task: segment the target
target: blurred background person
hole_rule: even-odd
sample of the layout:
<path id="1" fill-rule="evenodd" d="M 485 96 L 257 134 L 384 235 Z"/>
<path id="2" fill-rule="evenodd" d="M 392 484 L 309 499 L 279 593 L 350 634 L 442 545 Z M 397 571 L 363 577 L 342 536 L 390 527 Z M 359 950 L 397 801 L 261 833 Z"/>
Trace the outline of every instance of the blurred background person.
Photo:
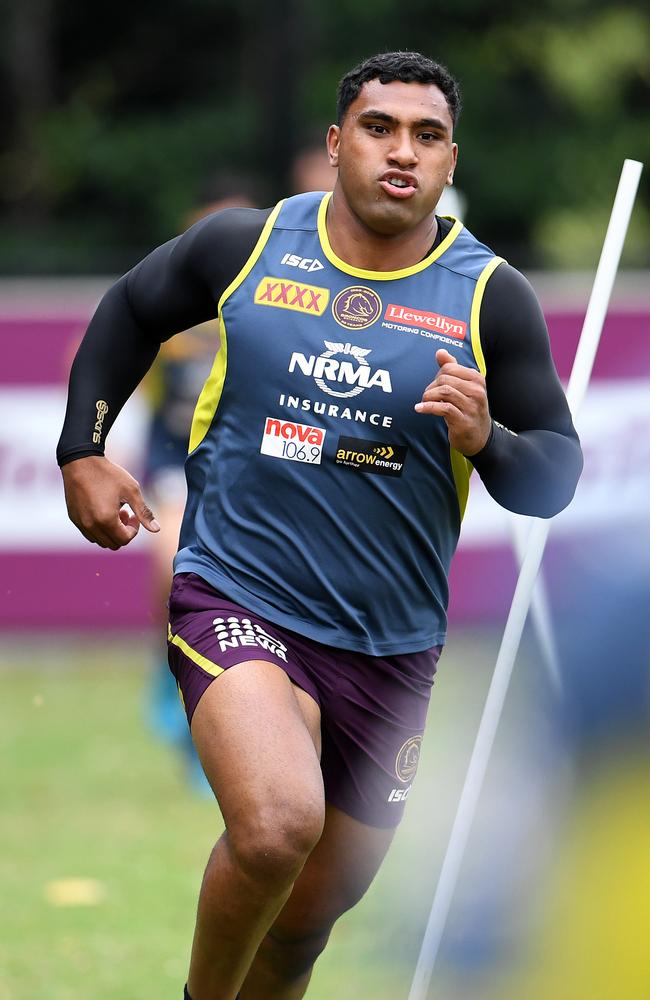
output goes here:
<path id="1" fill-rule="evenodd" d="M 298 194 L 313 191 L 328 191 L 333 190 L 338 170 L 330 164 L 326 147 L 326 138 L 328 123 L 323 123 L 320 129 L 315 128 L 303 137 L 291 162 L 289 172 L 290 194 Z"/>
<path id="2" fill-rule="evenodd" d="M 144 383 L 151 414 L 144 459 L 143 484 L 161 526 L 160 536 L 150 548 L 152 563 L 152 605 L 156 636 L 154 662 L 148 696 L 147 714 L 153 731 L 158 737 L 180 749 L 187 766 L 189 779 L 197 790 L 211 795 L 191 739 L 175 682 L 167 663 L 167 603 L 171 586 L 173 559 L 177 551 L 180 528 L 187 493 L 184 467 L 195 405 L 219 347 L 219 329 L 216 317 L 214 321 L 193 328 L 163 344 L 158 356 Z M 185 217 L 183 231 L 210 214 L 234 207 L 258 207 L 259 183 L 243 174 L 219 171 L 208 177 L 202 187 L 199 205 Z"/>
<path id="3" fill-rule="evenodd" d="M 502 992 L 503 1000 L 592 997 L 602 1000 L 645 1000 L 650 994 L 650 840 L 650 546 L 650 523 L 614 526 L 597 544 L 580 544 L 565 565 L 556 614 L 564 684 L 564 699 L 553 706 L 555 750 L 559 759 L 573 761 L 571 796 L 565 799 L 551 862 L 547 861 L 544 890 L 534 895 L 533 926 L 520 955 L 519 968 Z"/>
<path id="4" fill-rule="evenodd" d="M 161 536 L 150 548 L 153 567 L 153 615 L 159 632 L 148 700 L 148 715 L 153 732 L 166 742 L 179 747 L 186 762 L 190 779 L 197 790 L 211 794 L 193 746 L 174 680 L 167 663 L 166 626 L 167 604 L 172 578 L 172 568 L 186 497 L 184 466 L 195 405 L 219 346 L 217 319 L 173 338 L 164 344 L 144 384 L 152 411 L 145 453 L 143 481 L 161 526 Z M 253 177 L 219 170 L 203 184 L 199 206 L 188 214 L 183 228 L 187 228 L 207 215 L 233 207 L 260 207 L 260 185 Z M 329 164 L 325 143 L 326 126 L 321 135 L 313 133 L 297 151 L 290 167 L 292 193 L 333 189 L 337 171 Z"/>

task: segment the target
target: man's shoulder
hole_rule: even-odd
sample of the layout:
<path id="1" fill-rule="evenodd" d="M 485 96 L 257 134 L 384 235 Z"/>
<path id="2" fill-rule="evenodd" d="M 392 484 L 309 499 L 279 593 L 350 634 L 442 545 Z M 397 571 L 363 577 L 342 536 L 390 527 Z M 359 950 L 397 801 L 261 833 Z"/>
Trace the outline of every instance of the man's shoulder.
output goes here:
<path id="1" fill-rule="evenodd" d="M 233 241 L 245 241 L 258 238 L 272 210 L 271 208 L 258 209 L 247 207 L 231 207 L 208 215 L 195 224 L 188 233 L 198 245 L 204 248 L 206 244 L 217 242 L 222 246 Z"/>
<path id="2" fill-rule="evenodd" d="M 503 260 L 495 270 L 489 282 L 490 291 L 514 302 L 524 301 L 538 303 L 537 296 L 528 278 L 519 270 L 509 262 Z"/>
<path id="3" fill-rule="evenodd" d="M 200 220 L 182 235 L 173 252 L 179 268 L 202 279 L 217 298 L 249 258 L 271 213 L 272 209 L 256 209 L 248 208 L 229 208 L 209 215 Z"/>
<path id="4" fill-rule="evenodd" d="M 501 260 L 490 247 L 483 243 L 457 219 L 449 217 L 442 217 L 441 222 L 450 226 L 447 233 L 442 232 L 443 238 L 440 248 L 441 252 L 438 260 L 441 265 L 447 269 L 475 281 L 480 277 L 487 265 L 496 260 Z"/>

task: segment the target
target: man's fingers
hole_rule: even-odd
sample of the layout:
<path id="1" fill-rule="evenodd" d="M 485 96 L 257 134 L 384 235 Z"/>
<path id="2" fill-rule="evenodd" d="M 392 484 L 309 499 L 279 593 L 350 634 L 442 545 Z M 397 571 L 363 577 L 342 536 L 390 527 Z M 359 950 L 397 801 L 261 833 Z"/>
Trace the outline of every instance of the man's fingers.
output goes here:
<path id="1" fill-rule="evenodd" d="M 415 410 L 419 413 L 430 415 L 435 415 L 443 417 L 448 424 L 453 423 L 457 420 L 465 419 L 466 417 L 462 410 L 449 401 L 445 400 L 432 400 L 434 401 L 421 402 L 415 405 Z"/>
<path id="2" fill-rule="evenodd" d="M 125 525 L 121 537 L 120 545 L 126 545 L 136 536 L 139 530 L 139 523 L 136 521 L 135 525 L 130 523 Z"/>
<path id="3" fill-rule="evenodd" d="M 478 381 L 484 383 L 484 379 L 480 372 L 473 368 L 459 363 L 455 357 L 448 351 L 444 349 L 439 349 L 436 353 L 436 359 L 439 365 L 439 371 L 434 382 L 443 376 L 452 375 L 456 377 L 473 381 Z"/>
<path id="4" fill-rule="evenodd" d="M 434 386 L 423 394 L 422 402 L 451 402 L 459 409 L 470 414 L 476 409 L 476 401 L 458 388 L 447 383 L 438 386 Z"/>
<path id="5" fill-rule="evenodd" d="M 452 382 L 461 383 L 471 391 L 471 387 L 477 386 L 484 391 L 485 389 L 485 380 L 479 371 L 455 363 L 443 366 L 439 371 L 436 376 L 427 386 L 425 391 L 445 382 Z"/>
<path id="6" fill-rule="evenodd" d="M 96 527 L 92 532 L 89 539 L 101 547 L 110 549 L 113 551 L 117 551 L 124 542 L 121 542 L 114 538 L 109 531 L 99 527 Z"/>
<path id="7" fill-rule="evenodd" d="M 147 505 L 143 503 L 140 509 L 136 511 L 136 513 L 142 525 L 149 531 L 155 533 L 160 531 L 160 526 L 151 510 Z"/>
<path id="8" fill-rule="evenodd" d="M 116 550 L 130 542 L 138 532 L 141 523 L 150 532 L 158 532 L 160 527 L 153 513 L 144 501 L 138 483 L 128 472 L 101 456 L 89 456 L 64 465 L 62 470 L 67 508 L 70 518 L 88 540 L 105 548 Z M 128 504 L 130 509 L 124 509 L 123 504 Z"/>
<path id="9" fill-rule="evenodd" d="M 139 522 L 136 516 L 123 507 L 118 513 L 117 519 L 114 515 L 98 517 L 92 523 L 87 518 L 83 521 L 72 518 L 78 528 L 87 540 L 104 548 L 108 548 L 115 551 L 129 543 L 139 530 Z"/>
<path id="10" fill-rule="evenodd" d="M 139 527 L 140 523 L 137 517 L 129 507 L 125 506 L 119 510 L 119 519 L 123 525 L 132 527 L 136 529 L 136 534 Z"/>
<path id="11" fill-rule="evenodd" d="M 480 372 L 475 369 L 464 366 L 455 363 L 444 365 L 439 371 L 432 384 L 451 377 L 460 379 L 467 382 L 484 385 L 485 381 Z"/>
<path id="12" fill-rule="evenodd" d="M 469 398 L 475 399 L 482 398 L 486 393 L 485 385 L 481 376 L 476 373 L 477 377 L 468 379 L 468 378 L 454 374 L 441 374 L 433 382 L 428 385 L 423 394 L 424 398 L 428 392 L 434 391 L 446 386 L 456 389 Z"/>
<path id="13" fill-rule="evenodd" d="M 160 526 L 156 519 L 154 514 L 145 502 L 137 485 L 131 492 L 131 496 L 125 497 L 124 502 L 129 504 L 138 522 L 142 524 L 146 530 L 155 533 L 160 531 Z"/>
<path id="14" fill-rule="evenodd" d="M 126 545 L 137 535 L 139 528 L 137 521 L 135 526 L 129 523 L 124 524 L 120 521 L 115 526 L 97 533 L 99 539 L 103 540 L 98 542 L 114 551 Z"/>

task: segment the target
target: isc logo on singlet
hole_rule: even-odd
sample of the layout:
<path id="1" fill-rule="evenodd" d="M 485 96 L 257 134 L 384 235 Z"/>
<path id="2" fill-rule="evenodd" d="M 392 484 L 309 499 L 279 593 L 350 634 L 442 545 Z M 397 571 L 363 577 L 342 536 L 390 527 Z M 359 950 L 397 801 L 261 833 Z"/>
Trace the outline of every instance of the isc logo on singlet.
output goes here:
<path id="1" fill-rule="evenodd" d="M 324 265 L 316 258 L 304 258 L 295 254 L 287 253 L 282 258 L 280 263 L 307 271 L 311 272 L 324 269 Z"/>

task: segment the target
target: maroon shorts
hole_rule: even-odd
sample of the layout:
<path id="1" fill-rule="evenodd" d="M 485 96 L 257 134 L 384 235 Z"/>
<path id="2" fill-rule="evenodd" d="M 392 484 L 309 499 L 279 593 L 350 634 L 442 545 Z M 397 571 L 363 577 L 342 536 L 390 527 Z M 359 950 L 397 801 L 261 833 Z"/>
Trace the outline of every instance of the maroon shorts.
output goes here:
<path id="1" fill-rule="evenodd" d="M 380 657 L 333 648 L 278 626 L 224 598 L 199 576 L 188 572 L 174 577 L 169 606 L 169 664 L 179 686 L 189 723 L 203 692 L 225 670 L 247 660 L 264 660 L 281 666 L 291 680 L 315 700 L 321 711 L 322 754 L 321 761 L 326 800 L 354 818 L 373 826 L 390 828 L 399 824 L 417 767 L 431 689 L 441 646 L 417 653 Z"/>

